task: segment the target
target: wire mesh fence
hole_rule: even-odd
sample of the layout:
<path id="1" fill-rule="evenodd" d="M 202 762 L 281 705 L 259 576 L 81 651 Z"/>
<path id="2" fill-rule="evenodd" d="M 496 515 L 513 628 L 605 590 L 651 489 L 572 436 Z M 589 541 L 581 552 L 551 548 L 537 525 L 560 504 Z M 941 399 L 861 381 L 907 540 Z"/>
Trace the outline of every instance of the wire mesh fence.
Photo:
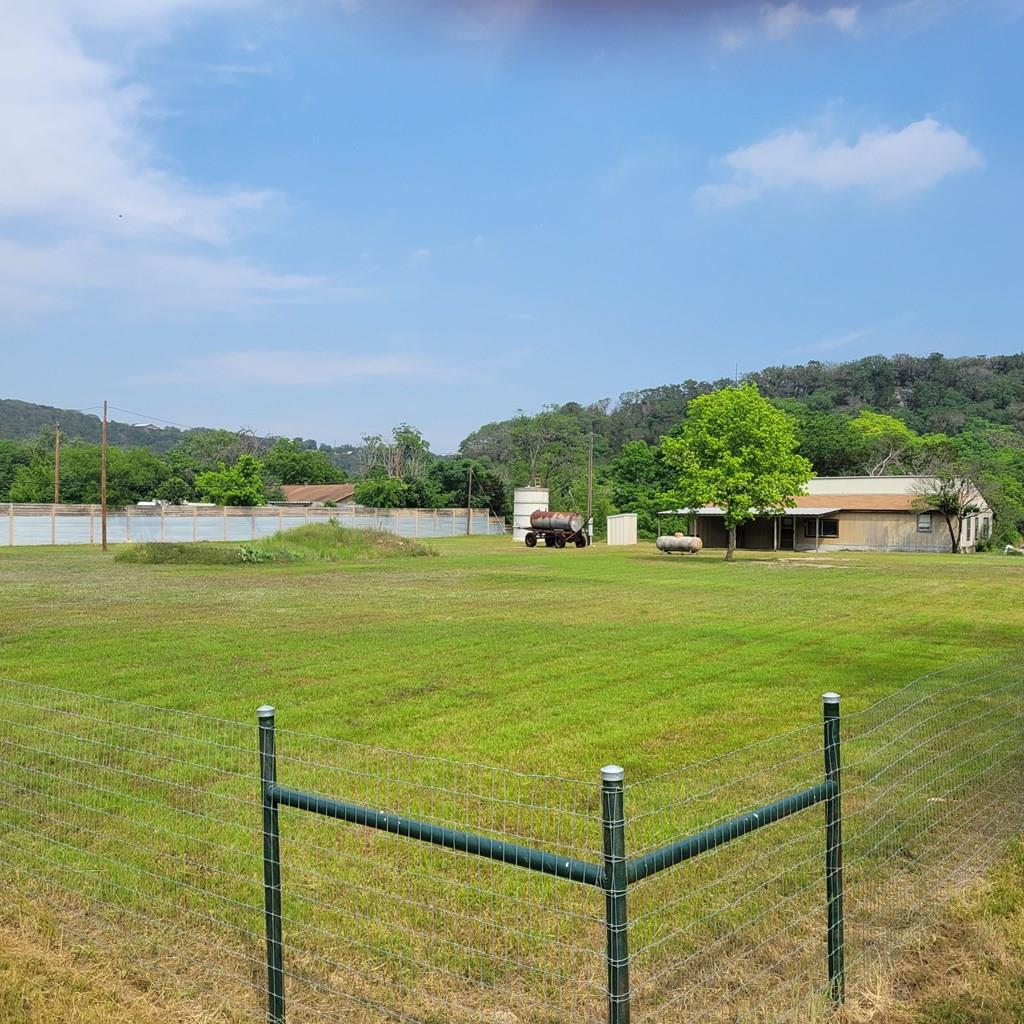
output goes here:
<path id="1" fill-rule="evenodd" d="M 831 797 L 821 723 L 653 777 L 616 783 L 520 773 L 275 729 L 275 809 L 279 839 L 281 968 L 286 1021 L 536 1022 L 806 1020 L 828 1012 L 830 971 L 826 895 L 826 815 Z M 182 1019 L 250 1022 L 267 1013 L 266 797 L 256 724 L 229 722 L 4 680 L 0 684 L 0 876 L 11 894 L 0 920 L 60 930 L 81 957 L 118 963 L 153 989 L 174 993 Z M 841 714 L 844 931 L 845 978 L 851 994 L 887 965 L 959 887 L 989 867 L 1024 823 L 1016 791 L 1024 762 L 1024 659 L 1014 651 L 918 680 L 876 704 Z M 608 849 L 614 825 L 623 847 Z M 619 785 L 617 803 L 608 804 L 609 786 Z"/>

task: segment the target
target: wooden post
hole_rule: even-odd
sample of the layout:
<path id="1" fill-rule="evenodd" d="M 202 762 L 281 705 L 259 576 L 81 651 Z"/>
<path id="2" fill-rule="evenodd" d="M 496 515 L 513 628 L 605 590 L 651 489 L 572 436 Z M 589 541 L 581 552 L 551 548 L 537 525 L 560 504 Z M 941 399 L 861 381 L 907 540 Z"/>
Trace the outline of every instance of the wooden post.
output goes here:
<path id="1" fill-rule="evenodd" d="M 223 506 L 223 537 L 224 541 L 228 541 L 229 538 L 228 533 L 228 510 L 227 506 Z"/>
<path id="2" fill-rule="evenodd" d="M 778 552 L 779 544 L 779 533 L 780 521 L 778 515 L 773 518 L 773 550 Z"/>
<path id="3" fill-rule="evenodd" d="M 160 504 L 160 530 L 159 535 L 161 543 L 165 542 L 165 506 Z"/>
<path id="4" fill-rule="evenodd" d="M 58 421 L 55 428 L 54 476 L 54 496 L 53 501 L 56 506 L 60 501 L 61 465 L 60 461 L 61 455 L 61 438 L 60 425 Z"/>
<path id="5" fill-rule="evenodd" d="M 820 524 L 821 520 L 820 516 L 816 517 L 815 546 L 815 551 L 818 552 L 820 545 Z"/>
<path id="6" fill-rule="evenodd" d="M 94 534 L 94 506 L 90 505 L 89 508 L 89 539 L 88 543 L 91 545 L 95 543 Z"/>
<path id="7" fill-rule="evenodd" d="M 279 532 L 283 531 L 283 511 L 279 506 L 278 513 L 278 530 Z"/>
<path id="8" fill-rule="evenodd" d="M 197 541 L 197 518 L 198 510 L 197 506 L 193 506 L 192 536 L 192 541 L 195 542 Z"/>
<path id="9" fill-rule="evenodd" d="M 125 515 L 126 540 L 130 542 L 132 538 L 131 534 L 132 506 L 126 506 L 124 511 Z"/>
<path id="10" fill-rule="evenodd" d="M 107 551 L 107 449 L 108 427 L 108 404 L 106 399 L 103 404 L 103 418 L 101 432 L 101 479 L 100 486 L 101 508 L 101 547 L 103 551 Z"/>
<path id="11" fill-rule="evenodd" d="M 13 503 L 9 503 L 8 516 L 8 546 L 14 547 L 14 507 Z"/>
<path id="12" fill-rule="evenodd" d="M 468 477 L 467 502 L 467 519 L 466 530 L 467 536 L 471 534 L 472 512 L 472 468 L 470 465 Z"/>
<path id="13" fill-rule="evenodd" d="M 257 537 L 256 524 L 256 513 L 254 508 L 251 518 L 252 529 L 251 530 L 251 537 L 252 541 L 255 541 Z"/>
<path id="14" fill-rule="evenodd" d="M 52 504 L 50 517 L 51 523 L 51 546 L 56 545 L 56 527 L 55 523 L 56 517 L 56 504 Z"/>

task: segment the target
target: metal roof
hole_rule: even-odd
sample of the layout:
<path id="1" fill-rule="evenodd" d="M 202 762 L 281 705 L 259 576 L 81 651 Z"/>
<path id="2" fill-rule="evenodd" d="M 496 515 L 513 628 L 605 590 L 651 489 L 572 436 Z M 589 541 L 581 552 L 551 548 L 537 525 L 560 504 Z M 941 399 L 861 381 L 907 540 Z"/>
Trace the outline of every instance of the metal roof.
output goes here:
<path id="1" fill-rule="evenodd" d="M 840 511 L 842 507 L 792 507 L 784 509 L 777 515 L 797 517 L 814 517 L 836 513 Z M 684 516 L 689 515 L 694 515 L 698 517 L 721 516 L 725 515 L 725 510 L 715 506 L 707 506 L 694 510 L 680 509 L 660 511 L 656 514 L 661 516 L 678 515 Z"/>

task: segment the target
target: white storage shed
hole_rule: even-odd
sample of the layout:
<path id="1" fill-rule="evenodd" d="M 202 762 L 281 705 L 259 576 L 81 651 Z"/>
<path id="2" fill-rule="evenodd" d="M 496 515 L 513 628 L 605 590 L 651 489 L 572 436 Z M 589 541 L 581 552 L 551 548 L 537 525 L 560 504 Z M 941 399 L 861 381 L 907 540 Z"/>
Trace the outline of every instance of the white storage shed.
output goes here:
<path id="1" fill-rule="evenodd" d="M 637 513 L 625 513 L 607 516 L 607 543 L 611 546 L 625 546 L 637 544 Z"/>

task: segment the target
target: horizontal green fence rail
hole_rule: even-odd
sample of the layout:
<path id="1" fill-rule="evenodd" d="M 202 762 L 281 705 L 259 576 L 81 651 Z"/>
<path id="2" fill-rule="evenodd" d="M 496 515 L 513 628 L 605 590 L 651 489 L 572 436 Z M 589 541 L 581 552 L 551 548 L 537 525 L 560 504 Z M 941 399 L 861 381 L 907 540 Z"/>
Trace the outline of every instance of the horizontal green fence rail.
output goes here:
<path id="1" fill-rule="evenodd" d="M 268 796 L 275 803 L 425 842 L 431 844 L 601 888 L 604 884 L 602 866 L 557 855 L 509 842 L 497 840 L 392 814 L 386 813 L 301 791 L 275 785 L 269 788 Z"/>
<path id="2" fill-rule="evenodd" d="M 630 885 L 660 871 L 678 864 L 826 800 L 836 795 L 838 788 L 834 782 L 826 781 L 671 844 L 628 861 L 626 865 L 626 877 Z"/>
<path id="3" fill-rule="evenodd" d="M 286 806 L 599 888 L 605 892 L 608 982 L 608 1024 L 629 1024 L 630 1008 L 627 896 L 628 886 L 820 803 L 826 804 L 825 864 L 828 930 L 829 995 L 838 1003 L 843 997 L 842 841 L 840 824 L 839 699 L 834 693 L 824 695 L 824 781 L 633 859 L 625 859 L 624 769 L 610 765 L 601 770 L 601 794 L 604 864 L 600 865 L 385 812 L 277 784 L 274 709 L 268 705 L 258 709 L 262 802 L 264 826 L 264 861 L 268 996 L 268 1024 L 285 1024 L 285 1007 L 278 807 Z"/>

